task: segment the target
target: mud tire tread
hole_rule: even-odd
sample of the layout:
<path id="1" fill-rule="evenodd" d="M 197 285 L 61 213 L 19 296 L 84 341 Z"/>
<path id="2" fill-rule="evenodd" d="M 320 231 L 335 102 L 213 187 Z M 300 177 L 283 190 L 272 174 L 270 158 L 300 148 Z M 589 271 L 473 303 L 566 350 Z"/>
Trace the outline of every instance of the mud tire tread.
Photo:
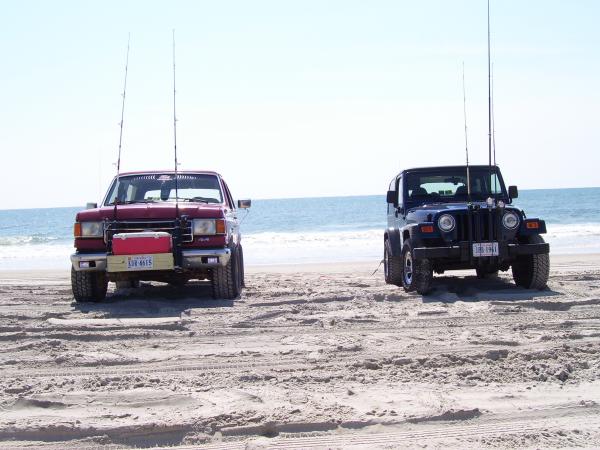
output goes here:
<path id="1" fill-rule="evenodd" d="M 97 302 L 105 299 L 108 286 L 108 278 L 105 272 L 77 271 L 71 268 L 71 281 L 73 296 L 77 302 Z"/>

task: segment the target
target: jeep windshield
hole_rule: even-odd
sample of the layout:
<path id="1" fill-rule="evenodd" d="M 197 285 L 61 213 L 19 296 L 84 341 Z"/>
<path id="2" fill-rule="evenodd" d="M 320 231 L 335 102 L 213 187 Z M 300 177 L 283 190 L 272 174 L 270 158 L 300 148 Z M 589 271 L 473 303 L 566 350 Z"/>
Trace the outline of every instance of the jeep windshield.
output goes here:
<path id="1" fill-rule="evenodd" d="M 113 181 L 103 205 L 108 206 L 118 204 L 155 203 L 176 202 L 176 182 L 177 180 L 177 200 L 182 201 L 218 204 L 223 202 L 221 187 L 217 176 L 208 174 L 178 174 L 176 181 L 174 173 L 155 173 L 151 174 L 141 174 L 121 176 Z"/>
<path id="2" fill-rule="evenodd" d="M 450 167 L 427 170 L 409 171 L 405 177 L 404 187 L 407 201 L 412 204 L 463 202 L 469 201 L 467 183 L 467 174 L 466 167 Z M 475 201 L 484 201 L 490 196 L 506 200 L 508 199 L 501 175 L 497 168 L 492 168 L 491 178 L 488 167 L 477 166 L 469 168 L 471 191 L 470 200 Z"/>

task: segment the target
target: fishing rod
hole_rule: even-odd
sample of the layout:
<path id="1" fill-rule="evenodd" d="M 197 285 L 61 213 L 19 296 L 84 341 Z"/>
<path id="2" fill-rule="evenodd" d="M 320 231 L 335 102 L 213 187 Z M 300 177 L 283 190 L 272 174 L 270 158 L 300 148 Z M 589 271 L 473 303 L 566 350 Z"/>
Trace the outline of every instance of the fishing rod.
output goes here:
<path id="1" fill-rule="evenodd" d="M 120 167 L 122 144 L 123 129 L 124 119 L 124 115 L 126 92 L 127 82 L 128 68 L 128 64 L 130 45 L 130 33 L 128 33 L 128 38 L 126 55 L 126 59 L 124 80 L 124 84 L 122 96 L 122 103 L 120 127 L 118 150 L 117 171 L 116 182 L 115 187 L 116 191 L 115 194 L 113 215 L 115 219 L 117 214 L 118 194 L 119 185 Z"/>
<path id="2" fill-rule="evenodd" d="M 470 172 L 469 162 L 468 143 L 467 123 L 466 106 L 466 98 L 465 75 L 465 71 L 464 62 L 463 60 L 462 67 L 463 97 L 464 126 L 465 134 L 465 142 L 466 164 L 467 182 L 467 186 L 468 202 L 471 203 L 471 195 Z"/>
<path id="3" fill-rule="evenodd" d="M 176 217 L 179 218 L 178 195 L 178 171 L 177 148 L 177 139 L 176 124 L 177 120 L 176 115 L 176 76 L 175 53 L 175 31 L 173 28 L 172 33 L 172 48 L 173 70 L 173 121 L 174 143 L 174 158 L 175 180 L 176 212 Z"/>

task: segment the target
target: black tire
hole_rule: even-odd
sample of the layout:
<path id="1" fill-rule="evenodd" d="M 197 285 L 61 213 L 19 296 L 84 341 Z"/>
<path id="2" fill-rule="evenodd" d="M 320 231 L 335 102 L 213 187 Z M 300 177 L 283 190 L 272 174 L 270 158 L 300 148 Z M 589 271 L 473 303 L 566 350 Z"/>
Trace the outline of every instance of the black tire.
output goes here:
<path id="1" fill-rule="evenodd" d="M 239 254 L 236 247 L 233 247 L 230 258 L 226 266 L 219 266 L 212 269 L 212 277 L 213 299 L 233 299 L 237 298 L 241 291 L 240 267 Z"/>
<path id="2" fill-rule="evenodd" d="M 430 259 L 422 259 L 415 261 L 413 258 L 413 245 L 411 239 L 407 239 L 404 243 L 402 251 L 402 283 L 403 287 L 406 292 L 416 291 L 419 295 L 427 295 L 431 290 L 431 286 L 433 278 L 433 272 Z"/>
<path id="3" fill-rule="evenodd" d="M 549 275 L 550 263 L 549 254 L 540 254 L 536 255 L 524 255 L 517 257 L 517 259 L 512 265 L 512 274 L 516 285 L 528 289 L 533 289 L 542 290 L 546 288 Z M 533 235 L 526 239 L 521 243 L 532 244 L 544 243 L 544 239 L 539 235 Z"/>
<path id="4" fill-rule="evenodd" d="M 391 245 L 389 239 L 385 239 L 384 244 L 384 272 L 385 282 L 388 284 L 392 284 L 398 286 L 402 286 L 402 256 L 392 256 Z"/>
<path id="5" fill-rule="evenodd" d="M 244 260 L 243 249 L 241 245 L 241 244 L 238 245 L 239 253 L 239 258 L 240 278 L 240 284 L 241 288 L 245 288 L 246 287 L 245 282 L 245 271 Z"/>
<path id="6" fill-rule="evenodd" d="M 494 270 L 482 268 L 477 268 L 476 270 L 477 278 L 479 279 L 483 279 L 494 278 L 498 276 L 498 270 Z"/>
<path id="7" fill-rule="evenodd" d="M 74 297 L 77 302 L 95 302 L 105 300 L 108 284 L 108 278 L 105 272 L 81 271 L 77 271 L 71 268 L 71 278 L 72 290 Z"/>

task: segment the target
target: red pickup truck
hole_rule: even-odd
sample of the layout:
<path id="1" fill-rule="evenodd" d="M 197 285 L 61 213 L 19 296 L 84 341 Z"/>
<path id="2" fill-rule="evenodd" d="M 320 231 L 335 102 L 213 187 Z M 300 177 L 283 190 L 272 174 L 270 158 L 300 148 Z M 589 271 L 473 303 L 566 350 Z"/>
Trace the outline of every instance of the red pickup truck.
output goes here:
<path id="1" fill-rule="evenodd" d="M 178 172 L 170 171 L 148 171 L 119 174 L 112 182 L 102 204 L 77 213 L 74 226 L 75 252 L 71 257 L 71 277 L 73 294 L 77 302 L 100 301 L 105 298 L 109 281 L 117 283 L 117 287 L 136 287 L 141 280 L 166 282 L 181 286 L 191 279 L 210 280 L 214 298 L 234 299 L 239 295 L 244 284 L 243 252 L 236 206 L 227 185 L 221 176 L 215 172 L 197 171 Z M 237 209 L 250 208 L 250 200 L 238 200 Z"/>

